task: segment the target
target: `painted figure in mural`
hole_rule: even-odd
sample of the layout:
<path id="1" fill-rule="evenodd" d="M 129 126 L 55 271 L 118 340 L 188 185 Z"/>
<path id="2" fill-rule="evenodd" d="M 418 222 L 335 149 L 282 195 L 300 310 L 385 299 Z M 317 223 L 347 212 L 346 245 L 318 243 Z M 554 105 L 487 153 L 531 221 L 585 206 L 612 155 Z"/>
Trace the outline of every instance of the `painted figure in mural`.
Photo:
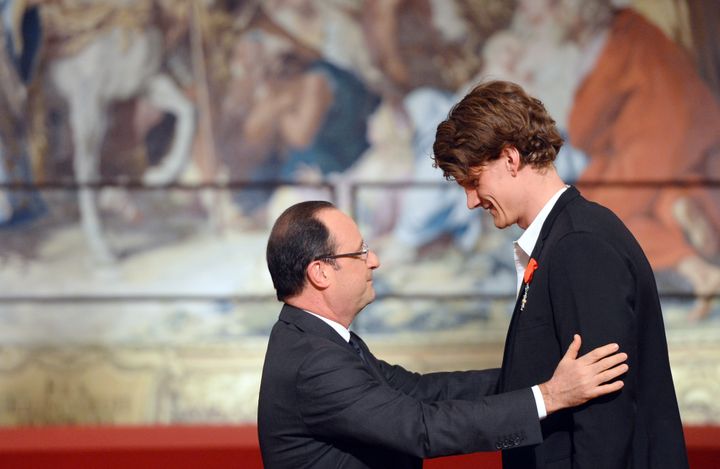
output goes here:
<path id="1" fill-rule="evenodd" d="M 26 2 L 22 5 L 15 1 L 5 0 L 0 3 L 2 37 L 0 46 L 4 52 L 0 61 L 0 80 L 2 87 L 0 94 L 0 107 L 2 111 L 0 118 L 0 183 L 33 184 L 33 166 L 30 154 L 27 124 L 26 120 L 28 112 L 28 88 L 36 77 L 37 66 L 41 35 L 41 26 L 38 9 L 36 2 Z M 21 190 L 0 191 L 0 227 L 12 227 L 33 220 L 47 212 L 46 205 L 37 191 L 28 187 Z"/>
<path id="2" fill-rule="evenodd" d="M 317 51 L 302 44 L 286 31 L 266 28 L 255 28 L 245 33 L 243 53 L 248 56 L 240 59 L 258 77 L 254 80 L 255 92 L 242 126 L 242 145 L 265 152 L 262 158 L 253 157 L 257 164 L 252 169 L 242 164 L 253 180 L 273 180 L 317 182 L 330 175 L 342 173 L 352 166 L 369 147 L 367 135 L 367 120 L 379 103 L 379 98 L 352 72 L 335 65 L 321 57 Z M 266 201 L 252 197 L 242 200 L 245 210 L 253 211 Z M 254 64 L 247 62 L 253 56 Z"/>
<path id="3" fill-rule="evenodd" d="M 51 84 L 67 103 L 74 150 L 73 165 L 76 181 L 82 186 L 78 191 L 82 227 L 95 260 L 104 263 L 113 261 L 116 255 L 108 245 L 102 230 L 96 195 L 97 191 L 91 186 L 100 182 L 100 151 L 107 128 L 109 108 L 113 102 L 143 95 L 156 107 L 175 116 L 174 138 L 167 155 L 157 167 L 150 168 L 144 175 L 144 182 L 150 185 L 166 184 L 174 180 L 187 163 L 194 130 L 194 107 L 168 75 L 163 72 L 163 32 L 155 25 L 153 15 L 156 11 L 153 3 L 111 3 L 56 1 L 41 4 L 39 16 L 42 20 L 46 55 L 41 59 Z"/>
<path id="4" fill-rule="evenodd" d="M 685 277 L 697 295 L 712 295 L 720 290 L 720 266 L 713 262 L 720 253 L 720 200 L 710 190 L 701 186 L 667 186 L 671 182 L 690 183 L 718 173 L 720 154 L 720 103 L 701 79 L 687 54 L 640 14 L 630 9 L 614 12 L 610 26 L 601 34 L 590 38 L 588 55 L 595 59 L 577 92 L 569 121 L 570 142 L 589 156 L 589 165 L 578 182 L 623 183 L 644 182 L 652 185 L 632 188 L 605 186 L 591 187 L 585 192 L 589 197 L 612 209 L 628 226 L 645 250 L 655 271 L 673 269 Z M 699 300 L 690 318 L 702 318 L 710 312 L 710 298 Z"/>
<path id="5" fill-rule="evenodd" d="M 304 168 L 315 168 L 323 175 L 342 172 L 351 166 L 369 145 L 366 138 L 367 119 L 378 103 L 377 97 L 368 92 L 367 88 L 353 75 L 321 59 L 306 61 L 301 57 L 289 55 L 282 58 L 283 70 L 276 76 L 277 82 L 262 103 L 263 108 L 272 110 L 273 121 L 279 121 L 279 133 L 284 151 L 277 156 L 280 160 L 271 161 L 267 168 L 276 177 L 286 180 L 296 179 Z M 258 125 L 258 121 L 252 120 L 253 125 Z"/>
<path id="6" fill-rule="evenodd" d="M 342 69 L 350 71 L 373 89 L 378 90 L 378 82 L 381 75 L 379 70 L 372 61 L 373 50 L 367 46 L 361 19 L 369 7 L 369 2 L 362 0 L 265 0 L 260 7 L 269 20 L 300 44 L 314 51 L 326 61 Z"/>
<path id="7" fill-rule="evenodd" d="M 498 388 L 502 392 L 522 388 L 549 375 L 562 352 L 562 345 L 578 330 L 587 347 L 616 340 L 631 356 L 624 390 L 582 407 L 554 415 L 542 422 L 544 441 L 540 445 L 503 452 L 504 467 L 523 469 L 536 467 L 679 468 L 688 467 L 682 428 L 671 375 L 663 319 L 653 272 L 635 237 L 611 211 L 582 197 L 576 188 L 565 185 L 552 164 L 563 142 L 554 122 L 541 103 L 512 82 L 492 81 L 477 86 L 453 108 L 448 118 L 438 126 L 433 158 L 448 179 L 454 180 L 465 190 L 468 209 L 482 208 L 492 215 L 495 226 L 502 229 L 516 224 L 525 231 L 514 244 L 518 296 L 508 332 Z"/>
<path id="8" fill-rule="evenodd" d="M 496 395 L 498 370 L 417 374 L 379 360 L 349 327 L 361 310 L 376 298 L 371 276 L 381 263 L 375 253 L 367 247 L 354 221 L 327 201 L 311 201 L 292 205 L 274 223 L 267 246 L 267 262 L 278 299 L 285 304 L 271 333 L 265 359 L 259 397 L 258 432 L 264 465 L 268 468 L 421 468 L 421 458 L 538 444 L 542 440 L 540 420 L 555 415 L 557 411 L 621 389 L 622 381 L 602 384 L 626 372 L 625 353 L 616 353 L 616 344 L 606 345 L 576 359 L 581 337 L 576 336 L 555 371 L 542 380 L 543 384 Z"/>
<path id="9" fill-rule="evenodd" d="M 426 87 L 448 91 L 454 91 L 476 73 L 481 63 L 478 51 L 489 34 L 504 26 L 511 15 L 512 3 L 494 0 L 480 2 L 471 0 L 369 0 L 363 12 L 362 20 L 367 42 L 375 64 L 382 73 L 381 87 L 386 94 L 397 99 L 415 89 Z"/>

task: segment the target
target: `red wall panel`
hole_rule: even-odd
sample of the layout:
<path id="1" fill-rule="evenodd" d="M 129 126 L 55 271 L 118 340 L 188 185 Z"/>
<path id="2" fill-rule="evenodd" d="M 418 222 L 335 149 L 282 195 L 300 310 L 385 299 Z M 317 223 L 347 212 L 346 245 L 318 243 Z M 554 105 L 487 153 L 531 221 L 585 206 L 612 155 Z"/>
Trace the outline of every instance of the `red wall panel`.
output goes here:
<path id="1" fill-rule="evenodd" d="M 258 447 L 256 428 L 252 426 L 159 426 L 155 427 L 72 427 L 8 428 L 0 429 L 0 469 L 127 469 L 160 469 L 168 467 L 175 469 L 262 469 L 262 464 Z M 720 462 L 720 427 L 685 427 L 691 469 L 718 469 Z M 501 469 L 499 453 L 476 453 L 469 455 L 432 459 L 425 463 L 425 469 L 459 469 L 472 468 Z"/>

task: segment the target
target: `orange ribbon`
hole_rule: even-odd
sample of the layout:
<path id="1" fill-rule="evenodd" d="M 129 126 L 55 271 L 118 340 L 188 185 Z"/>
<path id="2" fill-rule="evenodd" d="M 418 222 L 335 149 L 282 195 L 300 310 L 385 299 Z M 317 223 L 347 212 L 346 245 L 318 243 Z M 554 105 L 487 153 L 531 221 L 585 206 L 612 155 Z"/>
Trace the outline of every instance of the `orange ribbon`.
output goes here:
<path id="1" fill-rule="evenodd" d="M 533 258 L 531 258 L 526 268 L 524 273 L 523 280 L 525 284 L 529 284 L 532 280 L 535 271 L 538 267 L 538 265 L 537 261 Z"/>

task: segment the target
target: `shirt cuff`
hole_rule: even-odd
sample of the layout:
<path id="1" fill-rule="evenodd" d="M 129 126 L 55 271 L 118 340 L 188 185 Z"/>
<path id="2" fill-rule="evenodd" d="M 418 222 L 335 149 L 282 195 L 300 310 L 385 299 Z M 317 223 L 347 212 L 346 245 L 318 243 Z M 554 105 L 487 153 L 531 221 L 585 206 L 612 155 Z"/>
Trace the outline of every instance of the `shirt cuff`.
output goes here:
<path id="1" fill-rule="evenodd" d="M 543 397 L 538 385 L 536 385 L 531 388 L 534 396 L 539 418 L 541 420 L 547 417 L 547 411 L 545 406 Z"/>

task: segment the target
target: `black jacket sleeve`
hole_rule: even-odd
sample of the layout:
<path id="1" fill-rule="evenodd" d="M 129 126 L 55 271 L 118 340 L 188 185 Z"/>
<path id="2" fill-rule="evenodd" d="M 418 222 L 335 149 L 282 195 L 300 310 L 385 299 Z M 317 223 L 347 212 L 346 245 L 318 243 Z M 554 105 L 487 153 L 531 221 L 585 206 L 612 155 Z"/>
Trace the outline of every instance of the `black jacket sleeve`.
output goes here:
<path id="1" fill-rule="evenodd" d="M 561 239 L 554 248 L 549 260 L 550 292 L 556 334 L 560 343 L 571 343 L 574 332 L 582 335 L 582 355 L 596 347 L 612 342 L 618 343 L 622 351 L 628 353 L 629 372 L 621 378 L 625 385 L 621 391 L 592 401 L 571 411 L 573 418 L 573 468 L 626 468 L 631 447 L 635 417 L 636 371 L 633 361 L 637 358 L 636 328 L 643 325 L 637 325 L 633 306 L 635 299 L 635 286 L 634 273 L 631 266 L 616 249 L 604 240 L 590 233 L 572 233 Z"/>
<path id="2" fill-rule="evenodd" d="M 395 373 L 394 386 L 378 382 L 362 363 L 349 354 L 338 354 L 318 347 L 305 358 L 297 374 L 297 388 L 299 408 L 304 423 L 310 432 L 318 438 L 342 439 L 372 445 L 378 445 L 423 458 L 479 451 L 486 451 L 538 443 L 542 440 L 535 402 L 531 390 L 526 389 L 498 395 L 479 398 L 475 401 L 452 399 L 431 402 L 422 400 L 401 390 L 413 387 L 412 395 L 427 397 L 432 394 L 424 391 L 425 383 L 410 373 Z"/>

